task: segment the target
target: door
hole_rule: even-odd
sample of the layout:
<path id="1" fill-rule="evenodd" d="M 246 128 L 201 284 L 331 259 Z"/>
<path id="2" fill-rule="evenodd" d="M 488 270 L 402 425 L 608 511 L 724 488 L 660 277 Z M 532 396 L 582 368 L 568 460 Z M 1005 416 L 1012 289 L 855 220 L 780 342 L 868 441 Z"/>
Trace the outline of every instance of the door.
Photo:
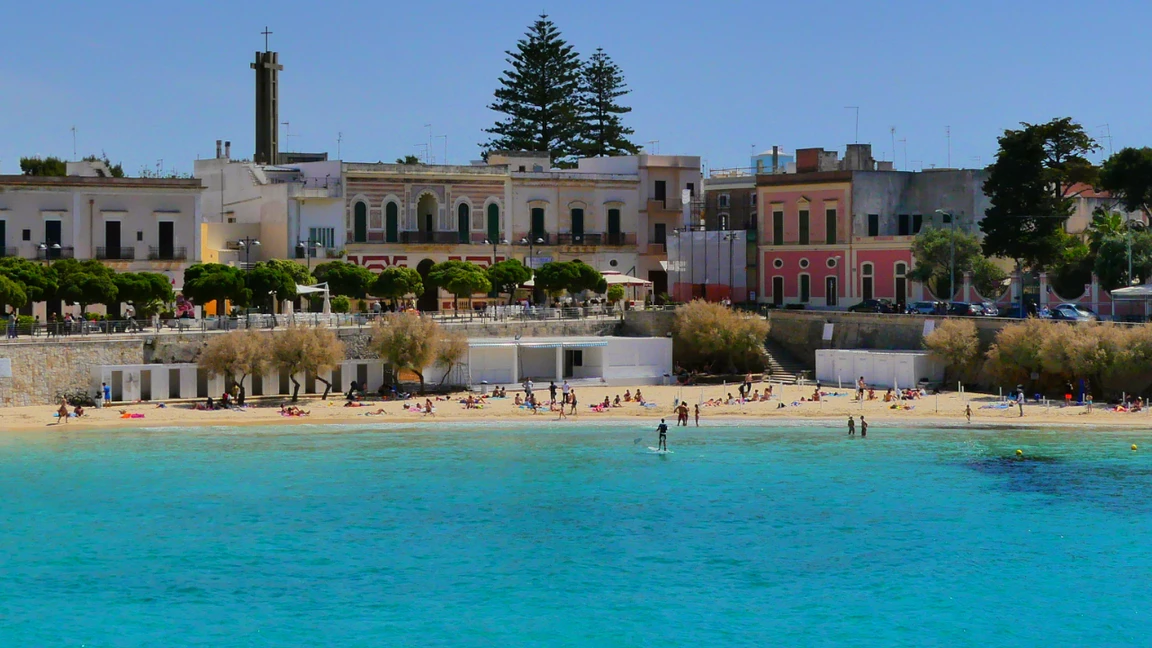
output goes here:
<path id="1" fill-rule="evenodd" d="M 487 211 L 487 233 L 489 242 L 493 244 L 500 242 L 500 222 L 499 206 L 493 203 L 488 206 Z"/>
<path id="2" fill-rule="evenodd" d="M 209 380 L 207 371 L 202 368 L 197 368 L 196 373 L 196 398 L 206 398 L 209 396 L 208 387 L 208 382 Z"/>
<path id="3" fill-rule="evenodd" d="M 895 283 L 895 289 L 896 291 L 895 300 L 901 312 L 903 311 L 906 306 L 907 296 L 907 281 L 905 277 L 897 277 Z"/>
<path id="4" fill-rule="evenodd" d="M 530 235 L 533 241 L 537 238 L 542 237 L 545 230 L 545 210 L 542 208 L 533 208 L 531 211 L 531 230 Z"/>
<path id="5" fill-rule="evenodd" d="M 117 260 L 121 258 L 121 221 L 105 221 L 105 259 Z"/>
<path id="6" fill-rule="evenodd" d="M 168 399 L 178 399 L 181 397 L 180 386 L 180 369 L 169 369 L 168 378 Z"/>
<path id="7" fill-rule="evenodd" d="M 826 279 L 825 295 L 826 293 L 826 306 L 832 307 L 838 305 L 838 301 L 837 278 L 834 276 L 829 276 Z"/>
<path id="8" fill-rule="evenodd" d="M 808 303 L 810 299 L 810 276 L 805 274 L 806 275 L 800 275 L 799 281 L 800 303 Z"/>
<path id="9" fill-rule="evenodd" d="M 800 210 L 798 216 L 799 244 L 804 245 L 808 245 L 810 242 L 810 214 L 808 210 Z"/>
<path id="10" fill-rule="evenodd" d="M 254 374 L 250 376 L 251 390 L 251 396 L 263 396 L 263 376 L 260 374 Z"/>
<path id="11" fill-rule="evenodd" d="M 363 363 L 356 364 L 356 371 L 357 381 L 366 392 L 368 389 L 368 365 Z"/>
<path id="12" fill-rule="evenodd" d="M 571 210 L 571 230 L 573 243 L 579 244 L 583 242 L 584 232 L 584 210 L 577 208 Z"/>
<path id="13" fill-rule="evenodd" d="M 666 224 L 660 223 L 656 223 L 654 226 L 654 243 L 661 245 L 666 245 Z"/>
<path id="14" fill-rule="evenodd" d="M 773 245 L 783 245 L 784 241 L 784 215 L 782 211 L 773 212 L 772 220 L 773 234 Z"/>
<path id="15" fill-rule="evenodd" d="M 354 229 L 353 242 L 362 243 L 367 241 L 367 205 L 362 202 L 358 202 L 354 207 Z"/>
<path id="16" fill-rule="evenodd" d="M 470 228 L 470 210 L 468 205 L 463 203 L 458 206 L 458 222 L 457 226 L 459 239 L 458 243 L 465 244 L 470 241 L 469 226 Z"/>
<path id="17" fill-rule="evenodd" d="M 826 244 L 831 245 L 835 245 L 837 242 L 837 213 L 835 209 L 828 209 L 826 212 Z"/>
<path id="18" fill-rule="evenodd" d="M 650 270 L 648 274 L 648 280 L 652 282 L 652 290 L 655 298 L 668 293 L 668 272 L 661 270 Z"/>
<path id="19" fill-rule="evenodd" d="M 386 242 L 391 243 L 398 243 L 398 207 L 396 203 L 391 202 L 386 205 L 385 211 L 386 213 Z"/>
<path id="20" fill-rule="evenodd" d="M 774 276 L 772 280 L 772 303 L 778 307 L 784 305 L 784 278 L 781 276 Z"/>
<path id="21" fill-rule="evenodd" d="M 175 258 L 174 223 L 170 221 L 158 223 L 158 250 L 160 259 L 171 259 Z"/>
<path id="22" fill-rule="evenodd" d="M 60 258 L 61 250 L 52 248 L 53 245 L 62 245 L 61 234 L 61 221 L 57 220 L 45 221 L 44 228 L 45 235 L 44 241 L 48 249 L 45 250 L 45 255 L 47 259 L 56 259 Z"/>
<path id="23" fill-rule="evenodd" d="M 140 379 L 141 383 L 140 388 L 140 399 L 143 401 L 152 401 L 152 374 L 151 370 L 142 370 L 140 373 Z"/>
<path id="24" fill-rule="evenodd" d="M 607 222 L 608 230 L 608 244 L 613 245 L 622 245 L 623 241 L 621 233 L 621 215 L 619 209 L 609 209 Z"/>
<path id="25" fill-rule="evenodd" d="M 870 300 L 874 298 L 873 279 L 871 276 L 867 276 L 862 279 L 862 300 Z"/>
<path id="26" fill-rule="evenodd" d="M 654 185 L 654 200 L 661 203 L 662 205 L 666 207 L 666 182 L 662 180 L 657 180 Z"/>
<path id="27" fill-rule="evenodd" d="M 118 402 L 123 400 L 123 371 L 111 371 L 111 399 Z"/>

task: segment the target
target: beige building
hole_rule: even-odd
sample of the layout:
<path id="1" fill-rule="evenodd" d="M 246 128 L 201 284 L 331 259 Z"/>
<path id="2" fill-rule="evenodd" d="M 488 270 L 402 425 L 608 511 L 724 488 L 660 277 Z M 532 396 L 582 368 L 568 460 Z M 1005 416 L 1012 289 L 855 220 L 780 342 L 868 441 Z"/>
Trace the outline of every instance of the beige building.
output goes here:
<path id="1" fill-rule="evenodd" d="M 580 260 L 602 271 L 613 270 L 666 282 L 664 243 L 668 233 L 682 222 L 680 190 L 699 188 L 699 159 L 670 156 L 637 156 L 581 160 L 576 170 L 552 170 L 547 154 L 493 152 L 486 163 L 465 166 L 344 163 L 346 251 L 348 260 L 376 271 L 391 266 L 415 267 L 424 276 L 435 263 L 457 258 L 483 266 L 512 257 L 534 267 L 550 261 Z M 451 308 L 453 298 L 445 292 L 427 291 L 419 305 L 426 310 Z M 482 297 L 473 302 L 484 306 Z"/>
<path id="2" fill-rule="evenodd" d="M 18 176 L 0 176 L 0 254 L 50 262 L 61 258 L 97 259 L 120 272 L 150 271 L 166 274 L 177 288 L 182 282 L 184 268 L 200 260 L 201 182 L 195 179 L 113 178 L 102 162 L 68 163 L 66 176 L 56 177 Z M 48 312 L 72 312 L 60 304 L 39 303 L 25 308 L 26 313 L 46 317 Z M 94 312 L 102 312 L 102 305 L 89 308 Z"/>

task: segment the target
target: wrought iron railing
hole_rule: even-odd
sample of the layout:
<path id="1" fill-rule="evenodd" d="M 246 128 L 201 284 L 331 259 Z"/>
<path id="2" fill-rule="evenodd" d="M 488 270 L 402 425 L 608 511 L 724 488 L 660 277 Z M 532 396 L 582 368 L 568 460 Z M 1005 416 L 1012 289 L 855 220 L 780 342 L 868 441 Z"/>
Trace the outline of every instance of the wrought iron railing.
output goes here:
<path id="1" fill-rule="evenodd" d="M 135 247 L 96 247 L 96 258 L 100 260 L 135 260 Z"/>
<path id="2" fill-rule="evenodd" d="M 177 247 L 157 247 L 149 246 L 148 260 L 187 260 L 187 252 L 186 247 L 181 246 Z"/>
<path id="3" fill-rule="evenodd" d="M 42 249 L 37 249 L 36 256 L 37 260 L 52 260 L 70 258 L 74 258 L 75 254 L 74 247 L 68 246 L 66 247 L 49 247 Z"/>

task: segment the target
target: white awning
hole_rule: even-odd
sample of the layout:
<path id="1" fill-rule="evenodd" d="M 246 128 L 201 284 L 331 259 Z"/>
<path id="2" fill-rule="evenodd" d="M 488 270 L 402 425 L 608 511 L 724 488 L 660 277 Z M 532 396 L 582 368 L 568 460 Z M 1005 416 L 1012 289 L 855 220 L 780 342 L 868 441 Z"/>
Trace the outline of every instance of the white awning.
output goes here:
<path id="1" fill-rule="evenodd" d="M 645 287 L 649 287 L 653 285 L 651 281 L 646 280 L 612 271 L 606 271 L 601 273 L 605 280 L 608 286 L 616 285 Z M 521 285 L 530 288 L 535 286 L 534 279 L 530 279 Z"/>
<path id="2" fill-rule="evenodd" d="M 328 293 L 328 287 L 327 283 L 321 283 L 316 285 L 311 286 L 297 285 L 296 290 L 297 294 L 300 295 L 320 293 Z"/>
<path id="3" fill-rule="evenodd" d="M 1143 284 L 1145 285 L 1134 286 L 1113 290 L 1110 294 L 1113 300 L 1130 300 L 1137 301 L 1152 300 L 1152 284 Z"/>

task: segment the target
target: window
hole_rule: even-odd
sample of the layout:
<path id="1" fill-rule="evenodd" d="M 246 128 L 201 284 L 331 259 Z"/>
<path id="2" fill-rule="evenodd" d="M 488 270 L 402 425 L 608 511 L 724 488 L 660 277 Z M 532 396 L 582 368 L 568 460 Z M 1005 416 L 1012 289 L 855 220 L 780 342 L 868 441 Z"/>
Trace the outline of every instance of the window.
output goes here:
<path id="1" fill-rule="evenodd" d="M 902 307 L 906 304 L 908 288 L 908 284 L 906 276 L 907 266 L 904 262 L 897 262 L 895 265 L 895 300 L 898 305 Z"/>
<path id="2" fill-rule="evenodd" d="M 800 210 L 798 215 L 799 227 L 799 245 L 808 245 L 809 243 L 810 226 L 809 219 L 809 210 Z"/>
<path id="3" fill-rule="evenodd" d="M 782 268 L 784 264 L 782 259 L 778 258 L 777 258 L 773 260 L 773 267 L 778 269 Z"/>
<path id="4" fill-rule="evenodd" d="M 390 201 L 385 206 L 385 241 L 388 243 L 397 243 L 399 239 L 398 228 L 398 203 Z"/>
<path id="5" fill-rule="evenodd" d="M 137 242 L 142 242 L 143 240 L 143 231 L 138 230 L 137 232 L 137 236 L 136 238 Z"/>
<path id="6" fill-rule="evenodd" d="M 861 266 L 862 282 L 862 300 L 870 300 L 874 298 L 873 279 L 873 265 L 870 263 L 866 263 Z"/>
<path id="7" fill-rule="evenodd" d="M 500 241 L 500 222 L 499 205 L 495 203 L 490 203 L 487 208 L 487 236 L 489 241 L 494 243 Z"/>
<path id="8" fill-rule="evenodd" d="M 353 241 L 359 243 L 367 242 L 367 205 L 362 202 L 357 202 L 354 207 L 353 232 Z"/>
<path id="9" fill-rule="evenodd" d="M 666 182 L 662 180 L 657 180 L 654 184 L 654 201 L 664 203 L 666 200 Z"/>
<path id="10" fill-rule="evenodd" d="M 837 264 L 837 258 L 835 257 L 831 257 L 826 260 L 826 264 L 828 268 L 835 268 Z"/>
<path id="11" fill-rule="evenodd" d="M 799 298 L 801 303 L 808 303 L 810 299 L 810 276 L 806 274 L 799 275 L 799 284 L 800 294 Z"/>
<path id="12" fill-rule="evenodd" d="M 665 245 L 667 237 L 666 234 L 666 224 L 662 223 L 656 223 L 654 226 L 654 243 L 660 245 Z"/>
<path id="13" fill-rule="evenodd" d="M 921 231 L 923 222 L 923 216 L 920 214 L 914 214 L 912 217 L 912 234 L 917 234 Z"/>
<path id="14" fill-rule="evenodd" d="M 470 242 L 471 211 L 468 203 L 460 203 L 457 208 L 458 215 L 457 222 L 458 242 L 463 244 Z"/>
<path id="15" fill-rule="evenodd" d="M 826 209 L 826 244 L 831 245 L 835 245 L 837 242 L 837 209 Z"/>
<path id="16" fill-rule="evenodd" d="M 750 193 L 750 205 L 754 208 L 757 204 L 757 195 L 756 193 L 752 193 L 751 195 Z"/>
<path id="17" fill-rule="evenodd" d="M 808 268 L 810 264 L 809 260 L 806 258 L 804 258 L 799 261 L 799 266 L 802 268 Z"/>
<path id="18" fill-rule="evenodd" d="M 879 236 L 879 214 L 868 214 L 867 236 L 874 237 Z"/>
<path id="19" fill-rule="evenodd" d="M 784 241 L 784 215 L 783 211 L 774 211 L 772 215 L 773 237 L 773 245 L 783 245 Z"/>
<path id="20" fill-rule="evenodd" d="M 784 278 L 781 276 L 774 276 L 772 279 L 772 303 L 778 307 L 784 305 Z"/>
<path id="21" fill-rule="evenodd" d="M 910 216 L 907 214 L 900 214 L 898 217 L 898 236 L 907 236 L 911 234 L 911 225 Z"/>
<path id="22" fill-rule="evenodd" d="M 25 241 L 30 241 L 31 239 L 31 230 L 29 229 L 23 229 L 22 232 L 22 240 Z"/>
<path id="23" fill-rule="evenodd" d="M 537 207 L 531 209 L 531 230 L 530 235 L 534 241 L 538 237 L 543 237 L 545 224 L 545 209 Z"/>
<path id="24" fill-rule="evenodd" d="M 309 228 L 309 241 L 313 243 L 319 243 L 322 248 L 332 249 L 336 247 L 335 242 L 335 228 Z"/>
<path id="25" fill-rule="evenodd" d="M 584 210 L 581 208 L 573 208 L 570 212 L 570 227 L 573 241 L 578 243 L 583 241 L 585 227 L 584 222 Z"/>
<path id="26" fill-rule="evenodd" d="M 695 183 L 688 183 L 687 182 L 686 187 L 689 192 L 690 197 L 695 197 L 694 184 Z"/>
<path id="27" fill-rule="evenodd" d="M 718 198 L 718 208 L 729 208 L 730 204 L 730 196 L 727 194 L 721 194 Z"/>
<path id="28" fill-rule="evenodd" d="M 825 293 L 826 301 L 826 306 L 833 307 L 838 305 L 838 293 L 837 276 L 828 276 L 826 279 Z"/>

